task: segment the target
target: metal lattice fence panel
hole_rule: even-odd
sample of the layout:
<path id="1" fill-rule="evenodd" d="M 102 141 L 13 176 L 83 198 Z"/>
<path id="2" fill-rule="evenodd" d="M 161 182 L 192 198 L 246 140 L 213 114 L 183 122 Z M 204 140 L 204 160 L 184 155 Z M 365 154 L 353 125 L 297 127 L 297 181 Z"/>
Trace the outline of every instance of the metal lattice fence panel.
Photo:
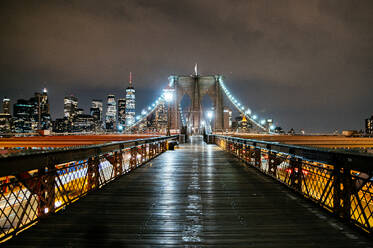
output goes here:
<path id="1" fill-rule="evenodd" d="M 312 148 L 291 146 L 275 143 L 244 139 L 226 136 L 214 135 L 215 142 L 218 146 L 261 171 L 295 190 L 305 197 L 315 202 L 320 206 L 355 225 L 361 228 L 367 232 L 373 234 L 373 168 L 369 166 L 373 161 L 373 156 L 343 153 Z"/>
<path id="2" fill-rule="evenodd" d="M 45 153 L 39 156 L 25 157 L 15 157 L 8 163 L 13 163 L 17 166 L 22 165 L 22 161 L 38 164 L 41 160 L 40 168 L 36 168 L 31 170 L 21 170 L 17 173 L 0 176 L 0 242 L 5 241 L 19 232 L 36 223 L 39 219 L 61 210 L 93 190 L 100 188 L 119 177 L 127 173 L 165 151 L 162 147 L 166 147 L 165 144 L 168 140 L 177 138 L 177 136 L 171 136 L 169 137 L 153 138 L 136 141 L 125 142 L 116 144 L 102 145 L 80 149 L 73 149 L 60 152 L 48 153 L 48 159 L 44 159 Z M 1 161 L 7 166 L 7 161 Z M 57 160 L 63 161 L 62 163 Z"/>

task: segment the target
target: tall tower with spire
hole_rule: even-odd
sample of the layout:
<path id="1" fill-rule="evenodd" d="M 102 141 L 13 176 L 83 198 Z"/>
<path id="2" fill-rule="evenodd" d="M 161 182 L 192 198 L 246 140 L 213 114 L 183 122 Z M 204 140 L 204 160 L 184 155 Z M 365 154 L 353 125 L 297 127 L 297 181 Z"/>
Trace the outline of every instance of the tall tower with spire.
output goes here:
<path id="1" fill-rule="evenodd" d="M 130 71 L 129 80 L 129 85 L 126 89 L 126 95 L 125 99 L 126 103 L 125 118 L 125 126 L 128 127 L 135 123 L 135 107 L 136 103 L 135 90 L 132 83 L 132 74 Z"/>

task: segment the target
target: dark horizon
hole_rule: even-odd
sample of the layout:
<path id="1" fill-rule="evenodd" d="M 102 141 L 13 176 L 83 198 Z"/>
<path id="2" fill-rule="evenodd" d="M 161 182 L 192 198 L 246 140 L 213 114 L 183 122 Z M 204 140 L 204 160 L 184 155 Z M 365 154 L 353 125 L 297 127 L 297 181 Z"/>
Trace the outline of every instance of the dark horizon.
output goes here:
<path id="1" fill-rule="evenodd" d="M 373 114 L 373 106 L 371 98 L 373 71 L 373 1 L 332 0 L 308 1 L 216 1 L 130 1 L 77 1 L 4 1 L 0 10 L 2 37 L 0 44 L 1 57 L 0 66 L 1 97 L 10 97 L 13 105 L 18 98 L 28 98 L 46 86 L 48 91 L 53 119 L 63 116 L 63 97 L 73 94 L 79 98 L 79 105 L 87 114 L 93 97 L 105 101 L 108 94 L 124 97 L 124 90 L 128 84 L 128 74 L 132 70 L 137 97 L 137 112 L 156 99 L 166 85 L 168 75 L 192 74 L 194 65 L 197 61 L 201 74 L 224 74 L 226 85 L 241 102 L 263 118 L 271 118 L 286 131 L 291 128 L 298 130 L 302 128 L 307 132 L 330 132 L 351 129 L 359 130 L 364 128 L 364 120 Z"/>

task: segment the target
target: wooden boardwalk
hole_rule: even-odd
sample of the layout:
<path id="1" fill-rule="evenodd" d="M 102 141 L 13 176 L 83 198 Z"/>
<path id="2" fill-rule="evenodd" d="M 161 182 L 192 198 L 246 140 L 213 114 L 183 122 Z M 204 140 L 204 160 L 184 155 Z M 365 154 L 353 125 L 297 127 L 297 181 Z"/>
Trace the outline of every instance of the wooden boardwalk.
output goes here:
<path id="1" fill-rule="evenodd" d="M 78 201 L 64 211 L 44 220 L 5 243 L 3 247 L 189 247 L 371 247 L 373 242 L 325 213 L 312 204 L 292 193 L 288 189 L 253 169 L 247 167 L 214 145 L 206 145 L 195 139 L 193 144 L 187 144 L 174 151 L 168 151 L 142 167 Z"/>

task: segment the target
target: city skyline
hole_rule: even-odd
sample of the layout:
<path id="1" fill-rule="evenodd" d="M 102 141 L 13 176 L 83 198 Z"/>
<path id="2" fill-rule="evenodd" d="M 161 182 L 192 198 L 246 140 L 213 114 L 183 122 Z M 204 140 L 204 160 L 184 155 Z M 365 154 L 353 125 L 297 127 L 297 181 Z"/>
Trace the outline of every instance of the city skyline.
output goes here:
<path id="1" fill-rule="evenodd" d="M 103 121 L 105 124 L 105 118 L 107 111 L 108 104 L 105 100 L 109 96 L 114 96 L 115 100 L 115 104 L 118 105 L 118 101 L 125 100 L 126 94 L 126 89 L 128 89 L 128 84 L 127 87 L 116 91 L 118 95 L 110 93 L 101 97 L 92 97 L 84 100 L 88 100 L 83 102 L 84 101 L 79 100 L 78 110 L 84 112 L 84 114 L 91 115 L 92 102 L 97 101 L 103 101 L 103 109 L 101 113 L 103 116 Z M 150 90 L 148 91 L 153 93 L 153 99 L 146 98 L 144 99 L 140 98 L 140 102 L 145 105 L 144 106 L 136 108 L 136 113 L 135 117 L 139 115 L 143 111 L 147 109 L 147 107 L 151 105 L 160 94 L 156 95 L 159 92 L 155 92 Z M 57 111 L 53 111 L 53 107 L 51 107 L 51 116 L 52 120 L 64 117 L 64 106 L 63 101 L 59 103 L 61 110 Z M 17 99 L 13 99 L 6 96 L 2 98 L 10 101 L 10 109 L 11 115 L 13 112 L 13 106 L 17 100 L 21 100 L 29 98 L 27 96 Z M 358 131 L 366 129 L 364 122 L 360 119 L 358 124 L 362 127 L 354 129 L 354 130 Z M 254 114 L 261 119 L 273 119 L 270 115 L 264 116 L 268 113 L 263 113 L 263 115 Z M 340 132 L 343 130 L 353 130 L 348 128 L 342 129 L 325 130 L 321 131 L 326 133 L 329 132 L 331 133 L 336 131 Z M 62 98 L 70 97 L 74 97 L 80 100 L 80 97 L 75 94 L 70 94 Z M 301 128 L 295 129 L 296 132 L 304 132 L 306 128 L 299 127 Z M 276 127 L 282 127 L 278 120 L 275 120 Z M 282 129 L 286 132 L 295 127 L 289 127 L 287 130 L 286 126 Z M 239 114 L 236 110 L 236 114 L 232 116 L 239 119 Z M 119 125 L 119 116 L 116 116 L 115 119 Z M 116 115 L 120 114 L 119 113 L 117 107 L 115 111 Z M 44 87 L 41 91 L 46 92 L 47 88 Z M 139 99 L 136 96 L 136 104 Z M 149 93 L 146 93 L 147 97 L 149 97 Z M 136 89 L 136 95 L 139 93 Z M 102 95 L 102 93 L 96 95 L 94 96 Z M 146 92 L 144 89 L 141 93 Z M 370 115 L 369 114 L 363 118 L 363 119 Z M 115 128 L 119 128 L 117 124 Z M 109 90 L 108 90 L 108 92 L 114 92 Z M 36 94 L 37 90 L 33 92 Z M 204 97 L 204 103 L 206 100 Z M 209 98 L 208 102 L 211 100 Z M 49 90 L 48 93 L 49 96 Z"/>

